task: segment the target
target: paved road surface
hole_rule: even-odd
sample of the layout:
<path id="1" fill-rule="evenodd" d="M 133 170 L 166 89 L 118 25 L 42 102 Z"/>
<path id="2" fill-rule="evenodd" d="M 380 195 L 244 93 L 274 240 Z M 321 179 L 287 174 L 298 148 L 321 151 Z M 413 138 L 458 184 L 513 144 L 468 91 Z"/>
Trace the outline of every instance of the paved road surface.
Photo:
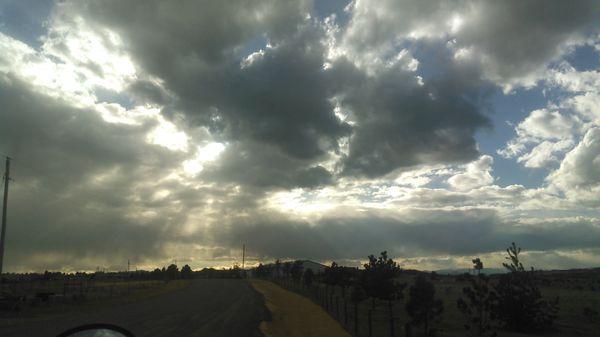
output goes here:
<path id="1" fill-rule="evenodd" d="M 155 297 L 113 307 L 104 307 L 88 312 L 61 318 L 7 327 L 0 327 L 0 337 L 54 337 L 59 333 L 72 327 L 89 323 L 110 323 L 125 327 L 139 337 L 183 337 L 187 336 L 202 337 L 251 337 L 262 336 L 258 329 L 259 323 L 268 315 L 261 296 L 245 280 L 194 280 L 189 287 Z"/>

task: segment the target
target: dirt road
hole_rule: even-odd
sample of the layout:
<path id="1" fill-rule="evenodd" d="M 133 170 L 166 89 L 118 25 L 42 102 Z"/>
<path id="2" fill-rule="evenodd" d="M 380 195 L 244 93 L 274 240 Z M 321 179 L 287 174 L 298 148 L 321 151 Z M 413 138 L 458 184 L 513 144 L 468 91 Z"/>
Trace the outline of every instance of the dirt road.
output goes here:
<path id="1" fill-rule="evenodd" d="M 204 337 L 250 337 L 261 336 L 258 328 L 260 321 L 264 320 L 268 315 L 261 296 L 245 280 L 214 280 L 195 280 L 186 288 L 154 297 L 113 307 L 106 307 L 90 309 L 76 315 L 71 314 L 57 318 L 31 322 L 21 322 L 15 325 L 0 327 L 0 335 L 4 337 L 54 337 L 59 333 L 72 327 L 89 323 L 112 323 L 128 329 L 138 337 L 172 337 L 177 336 Z"/>

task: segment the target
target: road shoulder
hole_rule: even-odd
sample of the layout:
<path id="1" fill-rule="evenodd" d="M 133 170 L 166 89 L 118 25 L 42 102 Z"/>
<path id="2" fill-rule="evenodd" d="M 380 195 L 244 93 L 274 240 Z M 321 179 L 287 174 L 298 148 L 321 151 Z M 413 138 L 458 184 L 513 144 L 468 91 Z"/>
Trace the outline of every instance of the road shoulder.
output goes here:
<path id="1" fill-rule="evenodd" d="M 320 307 L 307 298 L 286 290 L 271 282 L 257 279 L 253 279 L 249 281 L 255 289 L 264 296 L 266 306 L 271 314 L 271 320 L 261 322 L 260 327 L 261 332 L 267 337 L 320 337 L 324 336 L 337 337 L 351 337 L 343 328 Z"/>

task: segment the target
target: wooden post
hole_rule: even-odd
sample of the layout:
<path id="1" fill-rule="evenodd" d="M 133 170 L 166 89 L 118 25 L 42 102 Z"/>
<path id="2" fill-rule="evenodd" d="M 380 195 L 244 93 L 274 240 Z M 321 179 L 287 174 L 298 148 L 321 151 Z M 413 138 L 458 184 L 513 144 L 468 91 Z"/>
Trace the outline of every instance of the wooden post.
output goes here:
<path id="1" fill-rule="evenodd" d="M 405 337 L 412 337 L 412 328 L 410 324 L 411 323 L 406 323 L 404 327 L 405 329 Z"/>
<path id="2" fill-rule="evenodd" d="M 355 336 L 358 336 L 358 304 L 356 301 L 354 306 L 355 316 L 355 320 L 354 324 Z"/>
<path id="3" fill-rule="evenodd" d="M 390 337 L 394 337 L 394 324 L 393 307 L 393 303 L 390 299 L 388 303 L 389 310 L 390 328 Z"/>
<path id="4" fill-rule="evenodd" d="M 372 337 L 372 310 L 369 310 L 368 313 L 368 323 L 369 337 Z"/>
<path id="5" fill-rule="evenodd" d="M 348 313 L 347 302 L 345 298 L 344 300 L 344 320 L 346 327 L 348 323 Z"/>

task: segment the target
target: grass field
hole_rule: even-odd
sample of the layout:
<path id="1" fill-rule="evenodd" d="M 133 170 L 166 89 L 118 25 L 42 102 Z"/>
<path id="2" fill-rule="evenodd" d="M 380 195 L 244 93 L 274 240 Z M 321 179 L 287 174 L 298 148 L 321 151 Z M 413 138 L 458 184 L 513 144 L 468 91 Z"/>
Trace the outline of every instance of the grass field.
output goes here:
<path id="1" fill-rule="evenodd" d="M 558 317 L 552 330 L 536 334 L 536 336 L 551 336 L 555 337 L 586 336 L 592 337 L 599 336 L 600 326 L 600 317 L 592 318 L 584 315 L 585 307 L 600 312 L 600 287 L 593 286 L 600 280 L 600 275 L 596 274 L 591 277 L 580 278 L 576 277 L 547 275 L 541 287 L 544 297 L 560 297 Z M 464 318 L 457 308 L 456 303 L 458 298 L 462 296 L 462 290 L 467 284 L 458 280 L 453 276 L 441 276 L 433 282 L 436 289 L 436 296 L 444 302 L 444 310 L 438 326 L 441 330 L 440 336 L 455 337 L 465 337 L 465 331 L 463 326 Z M 369 336 L 368 329 L 368 317 L 371 310 L 372 337 L 390 336 L 390 314 L 387 302 L 369 299 L 358 304 L 358 337 Z M 338 319 L 344 326 L 346 320 L 344 306 L 347 306 L 348 322 L 346 328 L 350 331 L 354 331 L 354 305 L 348 300 L 349 291 L 346 291 L 346 299 L 343 298 L 341 288 L 336 287 L 333 298 L 327 306 L 331 316 Z M 395 336 L 404 336 L 404 324 L 408 322 L 409 318 L 404 308 L 408 294 L 406 289 L 404 293 L 405 298 L 394 302 L 393 309 Z M 324 307 L 323 295 L 325 291 L 325 285 L 318 285 L 320 297 L 315 297 L 316 289 L 309 290 L 299 286 L 288 286 L 294 291 L 309 297 Z M 531 335 L 497 330 L 500 337 L 522 337 Z M 413 283 L 413 275 L 405 275 L 399 281 L 409 285 Z M 560 282 L 561 277 L 566 280 Z"/>
<path id="2" fill-rule="evenodd" d="M 61 298 L 50 300 L 46 302 L 37 301 L 30 297 L 26 300 L 19 303 L 19 311 L 0 311 L 0 326 L 22 319 L 31 320 L 42 319 L 52 316 L 64 315 L 74 311 L 79 311 L 102 306 L 107 306 L 135 301 L 156 296 L 183 288 L 189 285 L 190 280 L 174 280 L 169 282 L 161 281 L 95 281 L 93 286 L 83 287 L 80 292 L 68 293 L 67 298 Z M 19 295 L 29 291 L 28 296 L 32 296 L 37 292 L 54 292 L 60 295 L 64 288 L 62 281 L 51 281 L 40 285 L 28 286 L 19 289 Z M 72 297 L 76 294 L 85 294 L 88 296 L 79 296 Z"/>

